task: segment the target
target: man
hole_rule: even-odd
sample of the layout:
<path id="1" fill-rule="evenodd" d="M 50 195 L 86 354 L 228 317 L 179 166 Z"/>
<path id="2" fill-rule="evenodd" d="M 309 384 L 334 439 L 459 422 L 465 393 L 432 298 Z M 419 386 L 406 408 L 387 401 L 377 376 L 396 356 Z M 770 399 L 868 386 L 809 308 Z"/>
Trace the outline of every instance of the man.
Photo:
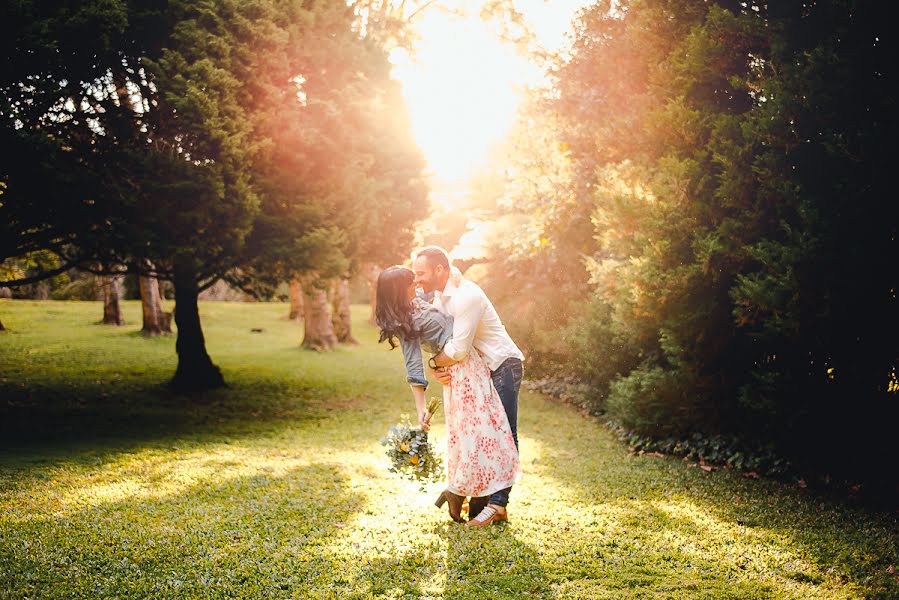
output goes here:
<path id="1" fill-rule="evenodd" d="M 453 336 L 440 353 L 428 362 L 435 378 L 444 385 L 450 384 L 451 376 L 443 368 L 464 359 L 473 346 L 481 353 L 491 371 L 491 376 L 506 413 L 516 447 L 518 447 L 517 422 L 519 391 L 523 373 L 523 354 L 510 337 L 490 301 L 482 289 L 471 281 L 452 277 L 450 261 L 446 251 L 436 246 L 430 246 L 417 251 L 413 263 L 416 284 L 427 294 L 434 293 L 434 305 L 454 317 Z M 472 498 L 469 503 L 469 526 L 483 526 L 507 519 L 507 508 L 511 487 L 499 491 L 488 498 Z M 461 507 L 462 498 L 456 496 L 455 501 Z"/>

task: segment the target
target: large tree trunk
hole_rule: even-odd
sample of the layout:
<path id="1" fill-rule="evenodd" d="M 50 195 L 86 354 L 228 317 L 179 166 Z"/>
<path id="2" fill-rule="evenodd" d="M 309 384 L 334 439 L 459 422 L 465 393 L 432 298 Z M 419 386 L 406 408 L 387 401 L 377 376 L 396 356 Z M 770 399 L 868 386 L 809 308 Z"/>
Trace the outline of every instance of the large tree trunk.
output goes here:
<path id="1" fill-rule="evenodd" d="M 120 300 L 121 294 L 121 280 L 120 276 L 114 275 L 109 276 L 100 276 L 99 283 L 102 291 L 104 307 L 103 324 L 109 324 L 119 326 L 125 324 L 121 314 Z"/>
<path id="2" fill-rule="evenodd" d="M 171 333 L 171 314 L 164 311 L 158 281 L 155 277 L 147 276 L 139 276 L 139 285 L 142 304 L 143 318 L 142 334 L 150 336 L 154 336 L 166 333 Z"/>
<path id="3" fill-rule="evenodd" d="M 302 344 L 304 348 L 320 351 L 327 351 L 332 349 L 337 343 L 329 313 L 329 308 L 326 290 L 320 285 L 315 275 L 305 276 L 301 282 L 304 296 L 304 338 Z"/>
<path id="4" fill-rule="evenodd" d="M 176 350 L 178 355 L 178 364 L 176 372 L 171 382 L 172 386 L 179 391 L 190 392 L 212 389 L 224 386 L 225 382 L 219 368 L 213 364 L 205 348 L 205 341 L 201 327 L 198 305 L 198 296 L 199 292 L 194 268 L 189 264 L 175 263 L 174 274 L 175 298 L 176 305 L 174 313 L 177 330 Z"/>
<path id="5" fill-rule="evenodd" d="M 289 295 L 290 305 L 289 320 L 298 320 L 304 318 L 304 312 L 303 289 L 300 281 L 296 279 L 292 279 L 290 282 Z"/>
<path id="6" fill-rule="evenodd" d="M 377 283 L 378 278 L 382 270 L 378 265 L 370 264 L 365 266 L 363 271 L 365 275 L 368 285 L 370 305 L 371 310 L 369 320 L 370 324 L 375 324 L 376 320 L 376 309 L 377 303 L 376 299 Z"/>
<path id="7" fill-rule="evenodd" d="M 351 331 L 351 315 L 349 297 L 349 280 L 345 278 L 337 278 L 332 281 L 332 292 L 331 296 L 332 310 L 332 325 L 338 342 L 356 345 L 359 342 L 353 338 Z"/>

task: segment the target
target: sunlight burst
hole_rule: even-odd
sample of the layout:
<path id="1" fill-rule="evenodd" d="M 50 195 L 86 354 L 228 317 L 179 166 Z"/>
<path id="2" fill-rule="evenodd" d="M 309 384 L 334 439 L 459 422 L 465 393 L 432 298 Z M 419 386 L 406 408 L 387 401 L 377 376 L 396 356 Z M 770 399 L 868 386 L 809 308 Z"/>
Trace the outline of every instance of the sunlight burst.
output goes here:
<path id="1" fill-rule="evenodd" d="M 477 13 L 464 16 L 451 16 L 439 11 L 431 11 L 422 15 L 415 28 L 421 39 L 413 56 L 401 49 L 391 54 L 395 77 L 401 82 L 410 111 L 414 133 L 435 178 L 447 182 L 464 182 L 486 158 L 490 147 L 502 139 L 512 124 L 525 87 L 540 84 L 543 80 L 542 67 L 516 51 L 512 45 L 499 39 L 493 24 L 481 20 Z M 560 47 L 575 11 L 584 4 L 584 0 L 569 0 L 549 3 L 538 0 L 516 1 L 516 7 L 524 13 L 541 46 L 553 50 Z"/>

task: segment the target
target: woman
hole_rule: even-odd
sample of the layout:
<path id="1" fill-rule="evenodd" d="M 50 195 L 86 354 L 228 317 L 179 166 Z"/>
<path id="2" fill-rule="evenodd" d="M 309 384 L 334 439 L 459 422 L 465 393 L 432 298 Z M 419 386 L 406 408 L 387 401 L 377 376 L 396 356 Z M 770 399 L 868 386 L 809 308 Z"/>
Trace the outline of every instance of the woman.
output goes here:
<path id="1" fill-rule="evenodd" d="M 462 522 L 461 505 L 465 496 L 484 498 L 517 482 L 521 476 L 519 457 L 505 411 L 491 379 L 489 369 L 478 351 L 473 349 L 465 359 L 448 367 L 452 376 L 452 384 L 444 388 L 444 404 L 447 429 L 447 486 L 436 502 L 438 507 L 448 500 L 450 516 L 457 522 Z M 425 425 L 425 391 L 428 384 L 423 368 L 422 348 L 436 355 L 452 336 L 452 318 L 417 296 L 413 271 L 397 265 L 382 272 L 377 283 L 376 320 L 380 330 L 380 342 L 387 341 L 393 349 L 398 337 L 405 358 L 408 381 L 412 390 L 420 425 Z"/>

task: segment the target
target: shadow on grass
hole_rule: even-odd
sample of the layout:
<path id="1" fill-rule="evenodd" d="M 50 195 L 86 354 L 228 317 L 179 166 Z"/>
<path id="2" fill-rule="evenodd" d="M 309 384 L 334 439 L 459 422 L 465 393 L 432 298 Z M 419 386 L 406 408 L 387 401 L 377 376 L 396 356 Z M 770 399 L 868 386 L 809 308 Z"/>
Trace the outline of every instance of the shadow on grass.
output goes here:
<path id="1" fill-rule="evenodd" d="M 357 571 L 354 584 L 358 591 L 350 597 L 419 597 L 427 594 L 428 580 L 441 565 L 441 563 L 434 564 L 430 559 L 430 553 L 426 553 L 419 545 L 411 553 L 383 558 L 377 558 L 367 561 Z"/>
<path id="2" fill-rule="evenodd" d="M 799 598 L 804 597 L 787 587 L 778 585 L 769 574 L 761 576 L 747 572 L 745 567 L 757 558 L 749 554 L 735 559 L 730 548 L 717 552 L 705 552 L 708 543 L 707 532 L 687 521 L 673 518 L 664 511 L 641 503 L 626 501 L 604 509 L 607 516 L 601 528 L 580 531 L 567 527 L 560 528 L 568 546 L 549 560 L 558 579 L 557 590 L 562 597 L 569 595 L 569 589 L 576 590 L 580 597 L 614 598 L 677 597 L 720 599 L 767 598 Z M 632 533 L 637 531 L 653 532 L 649 535 Z"/>
<path id="3" fill-rule="evenodd" d="M 463 599 L 541 597 L 551 593 L 544 571 L 539 566 L 539 557 L 533 549 L 516 537 L 510 527 L 500 525 L 483 530 L 472 530 L 456 524 L 436 526 L 432 532 L 439 539 L 429 547 L 417 546 L 409 553 L 367 561 L 359 571 L 356 585 L 363 597 L 416 597 L 420 596 Z"/>
<path id="4" fill-rule="evenodd" d="M 895 514 L 884 513 L 770 480 L 751 480 L 729 471 L 708 473 L 673 459 L 631 456 L 607 443 L 608 432 L 596 430 L 597 440 L 591 442 L 588 435 L 574 436 L 560 422 L 557 428 L 545 427 L 531 437 L 544 452 L 533 471 L 550 481 L 566 500 L 595 513 L 600 529 L 595 538 L 584 532 L 564 531 L 576 548 L 596 547 L 598 564 L 610 567 L 633 591 L 648 585 L 647 592 L 666 593 L 713 589 L 715 597 L 802 597 L 803 586 L 812 586 L 819 595 L 835 585 L 863 591 L 866 597 L 899 597 L 899 578 L 890 573 L 899 562 L 899 523 Z"/>
<path id="5" fill-rule="evenodd" d="M 0 541 L 0 594 L 15 597 L 304 597 L 317 590 L 338 587 L 346 565 L 329 554 L 329 541 L 363 505 L 366 498 L 350 490 L 338 464 L 315 464 L 274 474 L 260 473 L 232 477 L 226 472 L 216 477 L 213 485 L 200 483 L 179 491 L 148 497 L 82 499 L 82 506 L 61 516 L 36 516 L 6 522 Z"/>
<path id="6" fill-rule="evenodd" d="M 369 560 L 358 570 L 355 585 L 360 597 L 438 597 L 452 599 L 544 597 L 552 593 L 537 552 L 517 537 L 512 527 L 501 525 L 475 530 L 456 524 L 438 525 L 430 531 L 437 539 L 428 546 L 418 545 L 408 553 Z"/>
<path id="7" fill-rule="evenodd" d="M 437 530 L 446 546 L 446 580 L 444 594 L 445 598 L 506 598 L 539 597 L 550 594 L 551 588 L 537 551 L 517 537 L 513 525 L 501 524 L 475 529 L 453 524 Z"/>
<path id="8" fill-rule="evenodd" d="M 149 444 L 189 436 L 199 440 L 239 435 L 268 430 L 285 423 L 321 419 L 324 409 L 320 406 L 318 390 L 306 388 L 294 382 L 276 381 L 265 378 L 254 379 L 244 376 L 227 388 L 189 396 L 174 393 L 167 383 L 148 383 L 129 380 L 99 385 L 52 383 L 30 388 L 20 384 L 0 384 L 0 465 L 8 463 L 7 457 L 19 460 L 38 457 L 50 462 L 55 455 L 77 460 L 79 451 L 124 451 Z"/>

